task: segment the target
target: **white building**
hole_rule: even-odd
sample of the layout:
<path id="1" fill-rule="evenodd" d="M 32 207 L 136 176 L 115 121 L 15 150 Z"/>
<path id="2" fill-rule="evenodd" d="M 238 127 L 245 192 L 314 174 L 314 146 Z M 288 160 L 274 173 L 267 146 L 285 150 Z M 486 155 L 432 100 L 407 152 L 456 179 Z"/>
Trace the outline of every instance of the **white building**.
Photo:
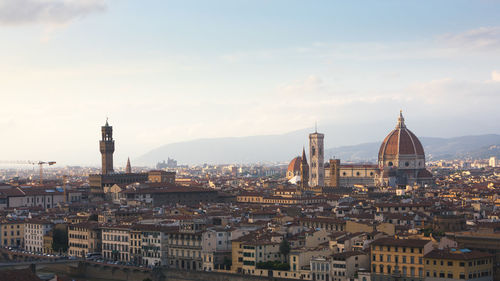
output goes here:
<path id="1" fill-rule="evenodd" d="M 155 230 L 153 225 L 150 229 L 142 231 L 142 241 L 141 245 L 142 259 L 142 263 L 149 266 L 163 266 L 167 265 L 167 242 L 168 236 L 158 226 Z"/>
<path id="2" fill-rule="evenodd" d="M 102 227 L 102 255 L 104 259 L 109 260 L 126 262 L 130 262 L 130 229 L 125 226 L 111 226 L 107 227 Z"/>
<path id="3" fill-rule="evenodd" d="M 224 228 L 220 227 L 216 228 L 207 229 L 202 235 L 202 248 L 203 270 L 206 271 L 211 271 L 215 269 L 219 269 L 223 267 L 225 263 L 230 261 L 231 257 L 232 245 L 231 240 L 236 239 L 242 236 L 248 232 L 240 229 L 228 228 Z"/>
<path id="4" fill-rule="evenodd" d="M 494 157 L 490 157 L 489 162 L 489 166 L 492 167 L 497 167 L 497 162 L 498 164 L 497 158 L 493 156 Z"/>
<path id="5" fill-rule="evenodd" d="M 53 224 L 49 221 L 32 219 L 25 223 L 24 228 L 24 232 L 25 250 L 33 252 L 43 252 L 43 236 L 47 234 L 53 228 Z"/>

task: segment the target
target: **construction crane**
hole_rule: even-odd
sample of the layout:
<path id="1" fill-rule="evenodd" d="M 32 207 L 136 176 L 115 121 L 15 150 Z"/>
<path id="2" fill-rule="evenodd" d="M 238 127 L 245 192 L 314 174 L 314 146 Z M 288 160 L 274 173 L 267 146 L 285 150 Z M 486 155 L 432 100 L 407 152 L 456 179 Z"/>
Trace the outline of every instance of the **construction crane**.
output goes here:
<path id="1" fill-rule="evenodd" d="M 43 165 L 48 165 L 50 166 L 56 164 L 56 161 L 25 161 L 19 160 L 17 161 L 0 161 L 0 164 L 19 164 L 24 165 L 28 164 L 33 165 L 39 165 L 39 183 L 42 184 L 43 184 Z"/>
<path id="2" fill-rule="evenodd" d="M 48 162 L 43 161 L 40 161 L 36 162 L 31 162 L 31 164 L 36 165 L 36 164 L 39 165 L 39 182 L 41 186 L 43 183 L 43 165 L 48 165 L 50 166 L 56 164 L 56 162 L 54 161 L 46 161 Z"/>

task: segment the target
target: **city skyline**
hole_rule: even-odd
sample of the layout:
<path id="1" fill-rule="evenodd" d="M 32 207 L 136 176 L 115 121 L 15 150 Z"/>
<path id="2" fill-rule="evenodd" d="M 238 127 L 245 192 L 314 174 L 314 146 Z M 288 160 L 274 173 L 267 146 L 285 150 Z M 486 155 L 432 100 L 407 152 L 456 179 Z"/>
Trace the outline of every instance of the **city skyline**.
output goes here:
<path id="1" fill-rule="evenodd" d="M 320 131 L 325 128 L 341 128 L 340 134 L 325 141 L 325 148 L 349 144 L 380 141 L 383 131 L 392 128 L 398 111 L 403 109 L 416 133 L 425 137 L 447 137 L 500 132 L 500 125 L 495 122 L 500 116 L 495 108 L 500 98 L 500 21 L 497 16 L 500 10 L 500 3 L 493 1 L 447 1 L 418 3 L 406 2 L 340 2 L 320 1 L 311 6 L 296 1 L 250 2 L 241 1 L 197 2 L 152 1 L 145 5 L 132 1 L 70 1 L 0 0 L 0 42 L 4 51 L 0 55 L 0 93 L 5 105 L 0 115 L 0 126 L 4 132 L 3 160 L 55 159 L 62 164 L 98 164 L 99 128 L 109 116 L 117 140 L 116 163 L 125 166 L 127 157 L 134 158 L 164 144 L 204 138 L 282 134 L 319 125 Z M 362 136 L 352 132 L 357 130 L 370 132 Z M 374 125 L 385 129 L 369 131 Z"/>

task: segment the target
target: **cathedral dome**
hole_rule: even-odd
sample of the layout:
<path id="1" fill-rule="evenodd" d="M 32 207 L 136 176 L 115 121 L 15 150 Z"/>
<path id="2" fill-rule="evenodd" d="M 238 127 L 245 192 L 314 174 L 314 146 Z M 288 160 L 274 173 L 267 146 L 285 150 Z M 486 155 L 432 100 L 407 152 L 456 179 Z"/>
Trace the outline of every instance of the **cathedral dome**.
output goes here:
<path id="1" fill-rule="evenodd" d="M 392 158 L 393 157 L 407 155 L 424 156 L 424 150 L 422 145 L 418 138 L 408 129 L 406 127 L 404 123 L 404 119 L 401 112 L 398 119 L 398 123 L 395 129 L 389 133 L 382 143 L 379 150 L 379 160 L 388 157 Z"/>
<path id="2" fill-rule="evenodd" d="M 291 160 L 291 161 L 288 166 L 286 174 L 288 179 L 292 178 L 297 175 L 300 175 L 300 170 L 301 162 L 302 158 L 299 156 Z"/>

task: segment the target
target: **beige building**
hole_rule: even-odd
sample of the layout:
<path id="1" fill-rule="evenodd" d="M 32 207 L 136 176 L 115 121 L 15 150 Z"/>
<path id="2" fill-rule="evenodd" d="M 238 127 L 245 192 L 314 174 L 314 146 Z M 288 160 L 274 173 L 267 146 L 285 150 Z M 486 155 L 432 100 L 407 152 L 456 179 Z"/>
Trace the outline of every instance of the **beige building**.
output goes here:
<path id="1" fill-rule="evenodd" d="M 148 180 L 149 182 L 158 183 L 166 183 L 175 184 L 175 180 L 176 173 L 174 172 L 169 172 L 162 170 L 152 170 L 148 172 Z"/>
<path id="2" fill-rule="evenodd" d="M 493 281 L 493 269 L 495 266 L 493 263 L 493 255 L 487 253 L 465 249 L 458 250 L 456 249 L 448 249 L 440 250 L 436 249 L 428 253 L 424 256 L 424 264 L 426 281 L 443 281 L 456 280 Z"/>
<path id="3" fill-rule="evenodd" d="M 325 185 L 329 187 L 352 187 L 356 185 L 374 186 L 376 178 L 379 174 L 379 170 L 377 165 L 360 164 L 341 164 L 339 159 L 330 159 L 330 161 L 325 164 Z"/>
<path id="4" fill-rule="evenodd" d="M 371 263 L 372 281 L 380 281 L 393 280 L 393 276 L 395 275 L 412 280 L 423 281 L 424 279 L 424 255 L 432 250 L 433 246 L 431 240 L 407 239 L 381 238 L 374 241 L 370 244 L 371 250 Z"/>
<path id="5" fill-rule="evenodd" d="M 129 262 L 131 257 L 130 250 L 130 228 L 127 226 L 117 225 L 115 226 L 107 226 L 101 227 L 102 233 L 102 255 L 104 259 L 109 260 L 116 261 Z"/>
<path id="6" fill-rule="evenodd" d="M 87 222 L 83 222 L 85 223 L 72 224 L 68 226 L 68 255 L 78 257 L 85 258 L 87 254 L 92 253 L 101 253 L 102 248 L 101 245 L 102 244 L 101 237 L 101 231 L 97 223 Z"/>
<path id="7" fill-rule="evenodd" d="M 0 245 L 4 247 L 23 247 L 24 241 L 24 221 L 16 220 L 7 220 L 7 219 L 0 222 Z"/>
<path id="8" fill-rule="evenodd" d="M 186 221 L 180 223 L 179 229 L 173 230 L 168 233 L 168 266 L 172 268 L 188 270 L 203 270 L 202 265 L 202 236 L 205 225 L 200 222 L 195 220 L 193 221 Z"/>

